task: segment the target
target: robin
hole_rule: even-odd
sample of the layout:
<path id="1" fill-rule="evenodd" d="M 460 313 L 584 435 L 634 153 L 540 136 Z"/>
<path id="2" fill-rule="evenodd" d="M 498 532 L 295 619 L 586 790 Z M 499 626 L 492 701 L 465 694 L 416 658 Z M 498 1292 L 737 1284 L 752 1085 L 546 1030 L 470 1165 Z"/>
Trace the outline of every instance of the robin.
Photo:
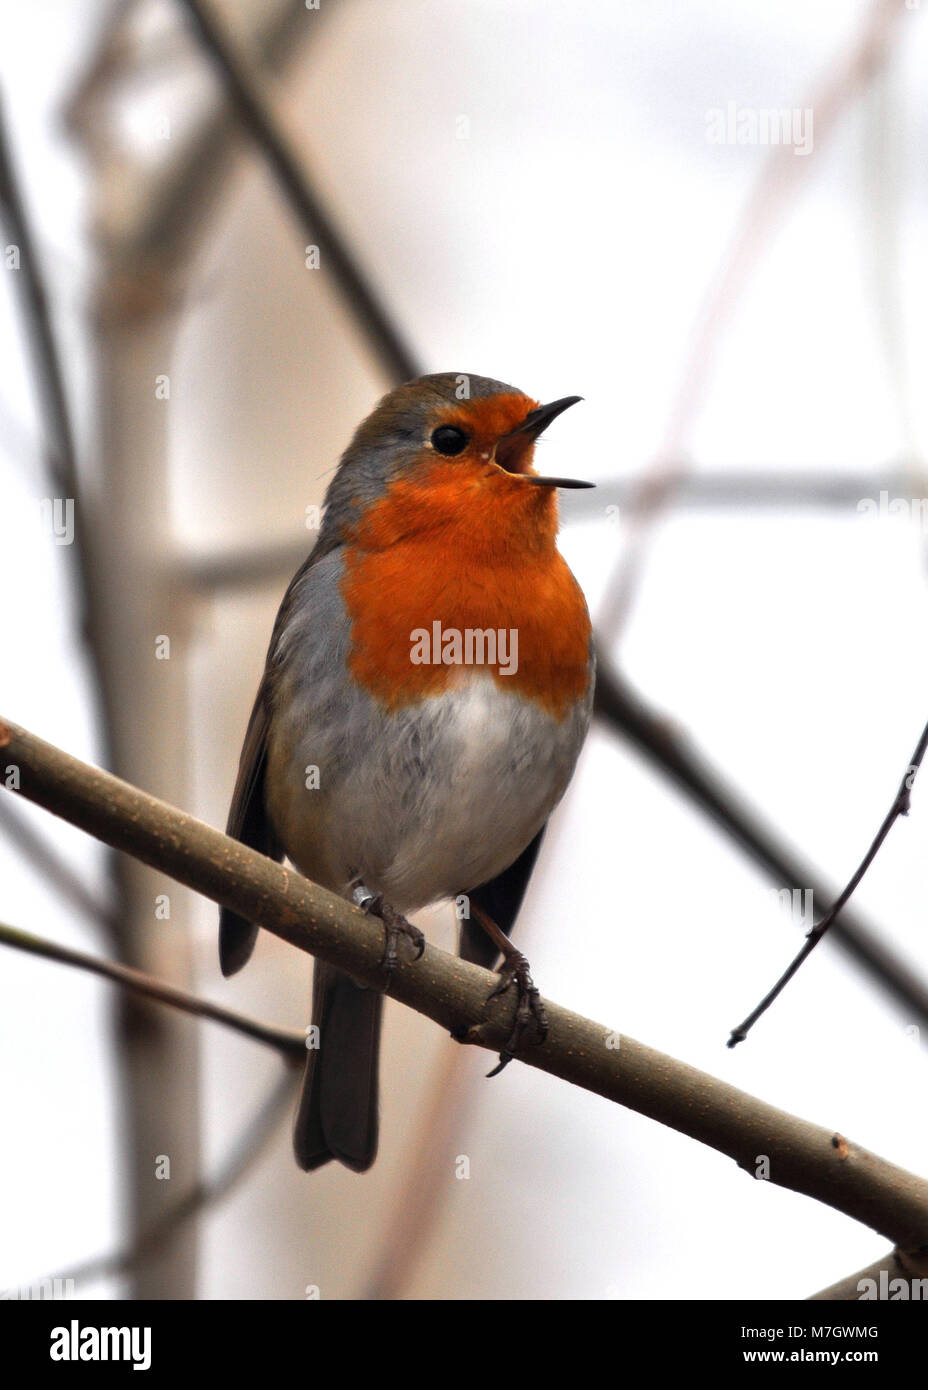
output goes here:
<path id="1" fill-rule="evenodd" d="M 290 584 L 278 613 L 241 756 L 227 834 L 274 858 L 288 857 L 301 873 L 379 917 L 385 926 L 384 985 L 387 990 L 403 936 L 421 953 L 425 938 L 403 915 L 448 897 L 462 904 L 460 955 L 491 970 L 502 957 L 498 993 L 516 986 L 515 1024 L 496 1071 L 526 1042 L 543 1040 L 546 1024 L 527 961 L 508 939 L 550 814 L 568 785 L 590 723 L 594 680 L 591 624 L 582 592 L 556 546 L 558 488 L 593 484 L 538 475 L 532 466 L 535 440 L 579 396 L 542 404 L 498 381 L 460 373 L 423 376 L 389 393 L 357 430 L 327 490 L 323 523 L 316 545 Z M 293 1142 L 298 1163 L 309 1171 L 335 1158 L 356 1171 L 366 1171 L 377 1155 L 378 1063 L 383 995 L 319 960 L 315 963 L 312 1011 L 320 1045 L 310 1049 Z M 219 944 L 223 975 L 239 971 L 252 952 L 259 927 L 223 908 Z"/>

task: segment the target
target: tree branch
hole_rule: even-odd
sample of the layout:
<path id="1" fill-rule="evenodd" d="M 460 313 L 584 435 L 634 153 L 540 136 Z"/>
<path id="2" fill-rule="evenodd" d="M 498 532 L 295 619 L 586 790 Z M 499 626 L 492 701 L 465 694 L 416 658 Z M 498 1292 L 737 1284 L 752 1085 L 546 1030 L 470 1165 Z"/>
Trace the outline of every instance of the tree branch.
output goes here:
<path id="1" fill-rule="evenodd" d="M 730 1049 L 745 1040 L 750 1030 L 776 999 L 834 923 L 863 878 L 883 844 L 890 830 L 900 816 L 907 816 L 910 808 L 911 788 L 928 746 L 928 724 L 925 725 L 892 805 L 857 869 L 839 896 L 822 918 L 807 935 L 805 943 L 776 983 L 744 1021 L 733 1029 L 728 1042 Z"/>
<path id="2" fill-rule="evenodd" d="M 18 849 L 23 856 L 61 896 L 90 921 L 102 928 L 108 940 L 118 940 L 117 914 L 96 896 L 47 837 L 39 834 L 26 819 L 20 806 L 13 800 L 7 798 L 0 801 L 0 829 Z"/>
<path id="3" fill-rule="evenodd" d="M 319 246 L 322 257 L 334 276 L 340 290 L 389 376 L 399 382 L 419 376 L 418 364 L 396 324 L 389 317 L 279 129 L 251 74 L 235 53 L 212 14 L 210 5 L 199 0 L 180 0 L 193 23 L 198 41 L 217 69 L 232 107 L 254 141 L 306 234 Z"/>
<path id="4" fill-rule="evenodd" d="M 809 1195 L 876 1229 L 903 1250 L 928 1245 L 928 1182 L 856 1146 L 839 1135 L 773 1108 L 725 1083 L 554 1004 L 546 1003 L 550 1031 L 544 1044 L 527 1048 L 520 1061 L 633 1109 L 722 1152 L 752 1174 L 761 1155 L 769 1159 L 769 1177 L 775 1184 Z M 382 930 L 378 924 L 350 903 L 169 805 L 58 750 L 15 724 L 0 720 L 0 745 L 6 765 L 19 768 L 19 792 L 83 829 L 261 925 L 275 935 L 376 987 L 381 981 Z M 487 999 L 496 976 L 428 944 L 420 961 L 399 963 L 390 985 L 393 996 L 451 1031 L 470 1029 L 473 1042 L 497 1052 L 511 1031 L 512 1000 Z"/>
<path id="5" fill-rule="evenodd" d="M 599 650 L 595 708 L 597 715 L 633 744 L 652 765 L 657 767 L 731 838 L 778 885 L 811 890 L 813 901 L 834 901 L 835 894 L 816 871 L 768 825 L 729 782 L 711 766 L 680 732 L 671 719 L 653 710 L 637 690 L 615 671 Z M 864 968 L 905 1011 L 908 1018 L 928 1027 L 928 987 L 859 914 L 848 908 L 834 926 L 830 936 L 857 964 Z"/>
<path id="6" fill-rule="evenodd" d="M 0 942 L 21 951 L 56 961 L 105 978 L 134 993 L 199 1017 L 213 1021 L 271 1047 L 289 1057 L 305 1059 L 305 1035 L 297 1031 L 281 1029 L 207 1001 L 152 977 L 132 967 L 107 961 L 33 935 L 19 928 L 0 922 Z"/>

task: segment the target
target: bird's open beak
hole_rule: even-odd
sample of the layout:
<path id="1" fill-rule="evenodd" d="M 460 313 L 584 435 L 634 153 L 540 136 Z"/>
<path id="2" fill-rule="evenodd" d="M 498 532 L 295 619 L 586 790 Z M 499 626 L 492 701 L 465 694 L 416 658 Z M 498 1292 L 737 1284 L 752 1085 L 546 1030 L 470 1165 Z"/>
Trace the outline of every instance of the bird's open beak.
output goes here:
<path id="1" fill-rule="evenodd" d="M 525 471 L 528 467 L 532 445 L 552 421 L 566 409 L 583 399 L 578 396 L 569 396 L 538 407 L 530 412 L 518 427 L 500 439 L 496 449 L 495 457 L 496 463 L 506 471 L 519 476 L 529 483 L 552 487 L 577 488 L 594 487 L 593 483 L 577 480 L 541 476 Z"/>

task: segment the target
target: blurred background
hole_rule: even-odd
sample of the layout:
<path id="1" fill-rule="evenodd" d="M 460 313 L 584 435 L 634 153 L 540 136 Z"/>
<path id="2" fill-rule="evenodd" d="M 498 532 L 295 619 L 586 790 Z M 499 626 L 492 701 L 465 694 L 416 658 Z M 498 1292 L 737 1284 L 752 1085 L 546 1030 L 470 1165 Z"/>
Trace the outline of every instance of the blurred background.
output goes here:
<path id="1" fill-rule="evenodd" d="M 0 75 L 5 153 L 0 194 L 0 583 L 6 596 L 0 708 L 37 734 L 222 827 L 272 621 L 289 577 L 313 542 L 324 487 L 357 422 L 401 376 L 449 369 L 501 378 L 542 400 L 579 392 L 586 399 L 543 443 L 544 471 L 595 478 L 598 491 L 564 499 L 562 539 L 628 703 L 683 743 L 728 810 L 713 821 L 617 721 L 598 721 L 549 836 L 517 929 L 544 994 L 922 1172 L 928 1167 L 924 994 L 928 973 L 928 806 L 918 792 L 855 898 L 859 925 L 893 959 L 881 970 L 828 939 L 744 1046 L 728 1052 L 725 1039 L 800 946 L 812 886 L 818 911 L 851 874 L 890 803 L 928 710 L 925 447 L 928 31 L 918 0 L 736 3 L 732 0 L 467 0 L 214 0 L 204 5 L 312 195 L 308 224 L 247 122 L 188 3 L 44 0 L 6 14 Z M 802 1298 L 883 1254 L 887 1242 L 828 1208 L 745 1176 L 729 1160 L 639 1116 L 522 1066 L 486 1083 L 487 1054 L 458 1048 L 424 1017 L 387 1004 L 380 1158 L 363 1178 L 333 1164 L 310 1177 L 289 1152 L 293 1085 L 275 1052 L 213 1025 L 121 998 L 113 987 L 55 963 L 3 950 L 0 986 L 4 1137 L 0 1150 L 0 1289 L 60 1276 L 78 1297 L 559 1299 Z M 215 908 L 12 797 L 0 802 L 0 918 L 30 932 L 139 967 L 227 1005 L 300 1030 L 308 1021 L 312 961 L 264 933 L 250 968 L 229 982 L 219 976 Z M 63 376 L 66 421 L 50 376 L 38 275 Z M 451 948 L 455 923 L 443 909 L 421 916 L 430 937 Z M 761 863 L 765 844 L 800 857 L 793 876 Z M 746 815 L 764 843 L 745 851 Z"/>

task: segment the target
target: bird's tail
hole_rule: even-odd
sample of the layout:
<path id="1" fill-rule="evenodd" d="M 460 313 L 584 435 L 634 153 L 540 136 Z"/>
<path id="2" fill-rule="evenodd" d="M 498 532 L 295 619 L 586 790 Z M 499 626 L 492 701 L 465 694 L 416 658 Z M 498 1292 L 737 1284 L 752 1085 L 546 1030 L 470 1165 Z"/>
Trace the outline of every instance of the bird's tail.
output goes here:
<path id="1" fill-rule="evenodd" d="M 310 1048 L 294 1130 L 294 1151 L 298 1163 L 304 1170 L 312 1170 L 335 1158 L 359 1173 L 369 1168 L 376 1157 L 378 1138 L 379 1055 L 383 1000 L 381 992 L 360 987 L 348 976 L 317 959 L 314 968 L 312 1021 L 319 1029 L 309 1040 L 319 1045 Z"/>

